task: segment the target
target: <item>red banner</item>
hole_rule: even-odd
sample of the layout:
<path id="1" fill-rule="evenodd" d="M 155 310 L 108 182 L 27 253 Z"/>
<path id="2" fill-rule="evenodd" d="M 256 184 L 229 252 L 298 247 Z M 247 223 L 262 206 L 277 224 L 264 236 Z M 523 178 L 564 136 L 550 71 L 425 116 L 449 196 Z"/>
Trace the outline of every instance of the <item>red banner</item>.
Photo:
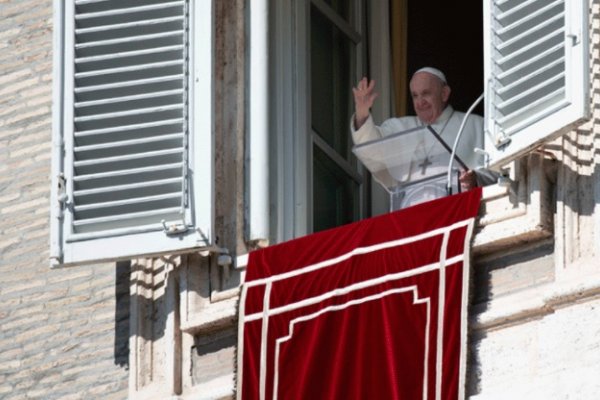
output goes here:
<path id="1" fill-rule="evenodd" d="M 450 400 L 463 398 L 466 349 L 467 298 L 469 272 L 469 245 L 482 191 L 476 190 L 425 203 L 403 210 L 304 237 L 251 253 L 240 302 L 237 399 L 399 399 Z"/>

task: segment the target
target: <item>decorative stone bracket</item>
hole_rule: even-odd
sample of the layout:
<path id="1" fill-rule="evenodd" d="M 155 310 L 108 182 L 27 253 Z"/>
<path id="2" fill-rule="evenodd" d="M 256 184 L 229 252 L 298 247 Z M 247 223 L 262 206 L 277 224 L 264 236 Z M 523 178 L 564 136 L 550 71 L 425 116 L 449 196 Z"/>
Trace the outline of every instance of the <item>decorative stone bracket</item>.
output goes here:
<path id="1" fill-rule="evenodd" d="M 505 187 L 494 185 L 484 188 L 478 226 L 473 245 L 473 251 L 475 255 L 487 254 L 518 245 L 550 237 L 553 235 L 554 217 L 554 187 L 556 180 L 556 160 L 549 158 L 545 153 L 534 152 L 515 162 L 511 177 L 513 181 L 511 186 Z"/>

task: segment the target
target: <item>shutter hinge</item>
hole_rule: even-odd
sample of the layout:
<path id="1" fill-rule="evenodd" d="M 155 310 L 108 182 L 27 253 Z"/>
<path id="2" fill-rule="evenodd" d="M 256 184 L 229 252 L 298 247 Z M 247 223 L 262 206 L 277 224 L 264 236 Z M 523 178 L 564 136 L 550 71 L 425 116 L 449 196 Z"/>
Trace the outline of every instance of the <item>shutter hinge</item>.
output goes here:
<path id="1" fill-rule="evenodd" d="M 173 235 L 182 233 L 187 231 L 188 227 L 183 223 L 176 223 L 168 225 L 167 224 L 165 220 L 161 220 L 161 222 L 163 226 L 163 230 L 166 235 Z"/>
<path id="2" fill-rule="evenodd" d="M 508 145 L 512 140 L 504 131 L 500 129 L 500 132 L 495 135 L 494 138 L 495 148 L 499 149 Z"/>
<path id="3" fill-rule="evenodd" d="M 64 210 L 67 204 L 68 196 L 66 192 L 66 181 L 64 173 L 60 172 L 57 177 L 57 199 L 58 203 L 57 208 L 57 218 L 61 220 L 64 216 Z"/>
<path id="4" fill-rule="evenodd" d="M 66 203 L 66 201 L 68 197 L 66 193 L 66 180 L 64 174 L 62 172 L 58 174 L 58 192 L 57 200 L 62 204 Z"/>

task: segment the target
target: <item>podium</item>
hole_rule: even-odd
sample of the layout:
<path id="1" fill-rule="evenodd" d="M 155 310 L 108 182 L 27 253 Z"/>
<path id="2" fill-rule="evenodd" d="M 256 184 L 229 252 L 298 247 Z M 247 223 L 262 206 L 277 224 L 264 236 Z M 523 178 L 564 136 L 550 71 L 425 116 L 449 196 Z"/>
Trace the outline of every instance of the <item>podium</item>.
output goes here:
<path id="1" fill-rule="evenodd" d="M 390 211 L 394 211 L 427 201 L 447 196 L 447 178 L 451 149 L 431 126 L 421 126 L 353 146 L 353 152 L 371 173 L 377 182 L 383 186 L 390 196 Z M 460 193 L 459 175 L 461 171 L 469 168 L 455 155 L 452 165 L 451 180 L 452 193 Z"/>

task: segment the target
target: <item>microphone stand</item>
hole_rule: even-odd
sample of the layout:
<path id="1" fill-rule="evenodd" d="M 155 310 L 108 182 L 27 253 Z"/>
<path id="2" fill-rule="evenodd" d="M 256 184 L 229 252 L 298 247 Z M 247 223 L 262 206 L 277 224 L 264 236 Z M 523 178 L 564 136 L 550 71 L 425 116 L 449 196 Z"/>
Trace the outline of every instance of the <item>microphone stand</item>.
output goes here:
<path id="1" fill-rule="evenodd" d="M 454 160 L 457 148 L 460 138 L 465 126 L 467 119 L 477 105 L 483 98 L 484 94 L 482 93 L 479 97 L 471 106 L 465 114 L 463 118 L 456 137 L 452 150 L 448 167 L 447 178 L 447 194 L 450 195 L 452 194 L 451 178 L 452 174 L 452 164 Z"/>

